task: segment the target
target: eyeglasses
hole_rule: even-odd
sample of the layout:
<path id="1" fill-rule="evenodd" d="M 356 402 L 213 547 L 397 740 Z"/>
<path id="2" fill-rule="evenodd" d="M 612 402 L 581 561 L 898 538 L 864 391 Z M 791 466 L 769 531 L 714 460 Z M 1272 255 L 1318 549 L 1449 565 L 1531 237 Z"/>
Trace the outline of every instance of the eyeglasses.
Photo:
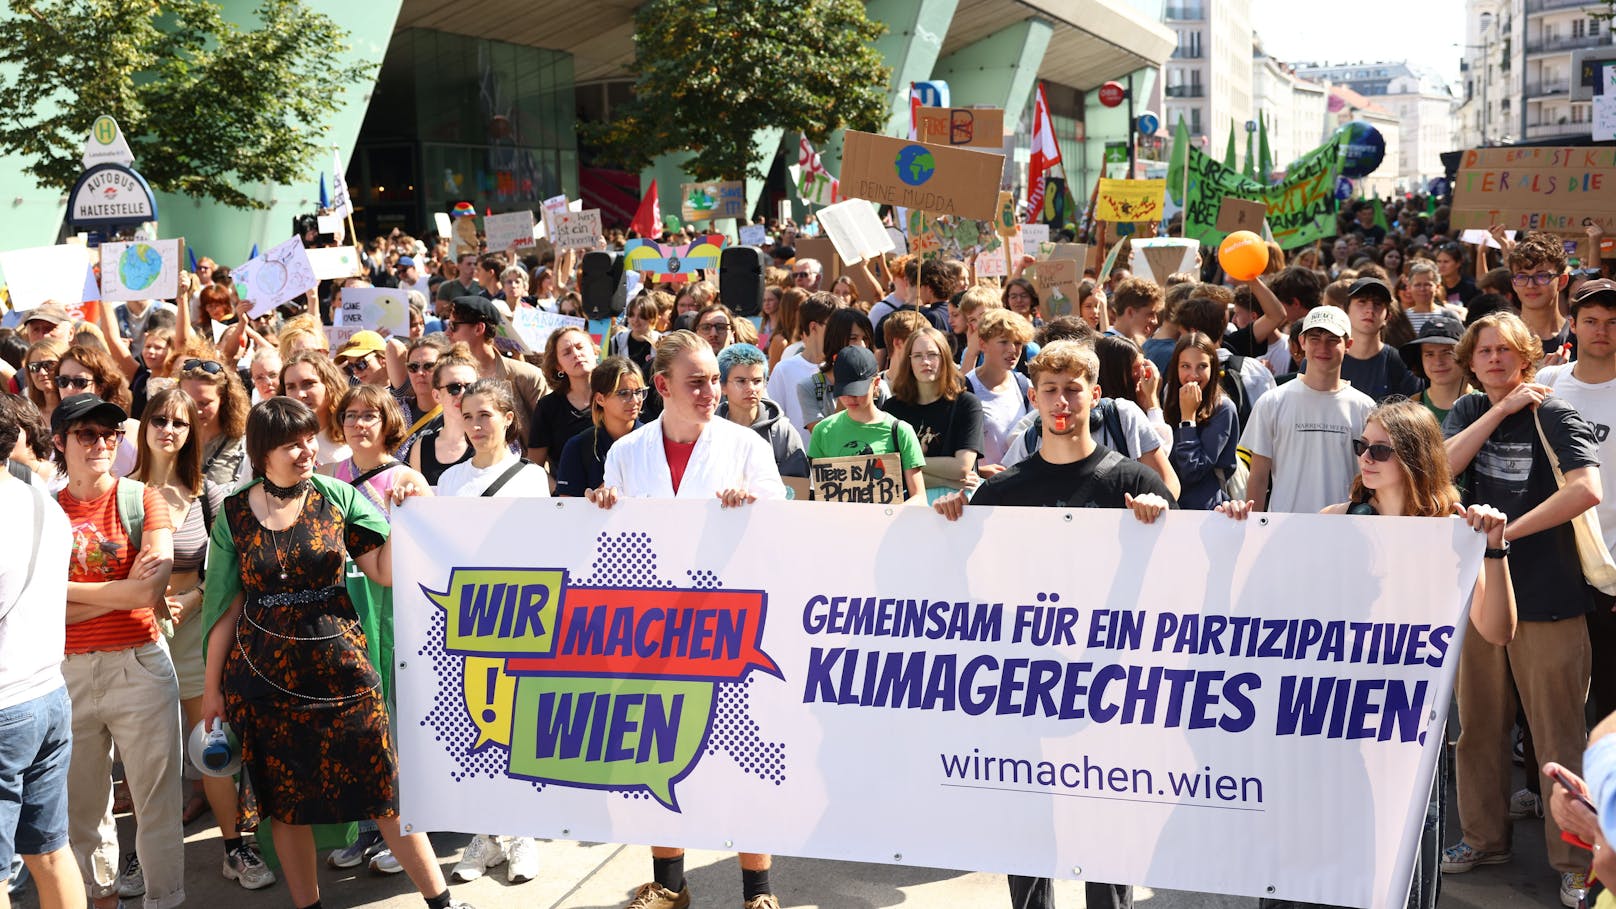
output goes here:
<path id="1" fill-rule="evenodd" d="M 451 382 L 438 387 L 438 389 L 443 391 L 452 397 L 458 397 L 464 394 L 472 383 Z"/>
<path id="2" fill-rule="evenodd" d="M 71 431 L 67 434 L 75 438 L 82 447 L 88 448 L 111 440 L 115 444 L 121 444 L 126 432 L 122 428 L 114 429 L 97 429 L 83 428 Z"/>
<path id="3" fill-rule="evenodd" d="M 648 394 L 649 389 L 642 387 L 631 389 L 620 389 L 612 393 L 615 398 L 622 403 L 639 402 L 645 400 Z"/>
<path id="4" fill-rule="evenodd" d="M 48 374 L 57 367 L 58 361 L 52 360 L 46 361 L 38 361 L 28 364 L 27 368 L 29 372 L 36 374 Z"/>
<path id="5" fill-rule="evenodd" d="M 370 424 L 379 422 L 381 419 L 381 414 L 376 411 L 347 411 L 342 414 L 342 422 L 345 424 Z"/>
<path id="6" fill-rule="evenodd" d="M 1512 275 L 1512 283 L 1518 285 L 1525 285 L 1529 283 L 1538 286 L 1546 286 L 1555 280 L 1560 275 L 1544 272 L 1534 273 L 1516 273 Z"/>
<path id="7" fill-rule="evenodd" d="M 70 387 L 79 391 L 83 391 L 89 388 L 95 382 L 92 376 L 73 376 L 57 375 L 54 381 L 57 388 L 65 390 Z"/>
<path id="8" fill-rule="evenodd" d="M 698 332 L 702 334 L 713 335 L 727 334 L 731 329 L 731 323 L 727 321 L 719 321 L 706 323 L 698 326 Z"/>
<path id="9" fill-rule="evenodd" d="M 154 416 L 150 418 L 150 424 L 159 429 L 172 429 L 176 431 L 187 430 L 191 424 L 188 421 L 164 416 Z"/>
<path id="10" fill-rule="evenodd" d="M 933 351 L 922 353 L 914 353 L 909 356 L 909 360 L 917 362 L 940 362 L 943 356 L 938 352 Z"/>
<path id="11" fill-rule="evenodd" d="M 223 372 L 225 367 L 220 363 L 216 361 L 192 358 L 185 361 L 182 365 L 182 371 L 187 372 L 199 370 L 210 375 L 217 375 Z"/>
<path id="12" fill-rule="evenodd" d="M 1395 454 L 1395 450 L 1392 446 L 1382 443 L 1370 444 L 1361 439 L 1353 439 L 1352 444 L 1355 455 L 1361 458 L 1366 452 L 1372 461 L 1380 463 L 1389 461 Z"/>
<path id="13" fill-rule="evenodd" d="M 436 361 L 428 363 L 416 362 L 407 364 L 406 368 L 409 373 L 428 373 L 434 370 L 436 366 Z"/>

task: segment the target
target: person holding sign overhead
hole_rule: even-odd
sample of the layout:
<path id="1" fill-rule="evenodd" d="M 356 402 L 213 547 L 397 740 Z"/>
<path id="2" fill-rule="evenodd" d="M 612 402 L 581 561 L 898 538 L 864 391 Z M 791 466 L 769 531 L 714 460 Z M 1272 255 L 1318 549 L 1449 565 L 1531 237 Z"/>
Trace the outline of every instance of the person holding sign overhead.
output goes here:
<path id="1" fill-rule="evenodd" d="M 759 499 L 783 499 L 787 496 L 768 443 L 750 429 L 724 419 L 714 419 L 721 396 L 721 378 L 718 364 L 709 344 L 690 331 L 678 329 L 658 341 L 653 380 L 666 405 L 660 417 L 619 439 L 608 451 L 603 484 L 585 495 L 599 507 L 609 509 L 623 497 L 704 499 L 717 498 L 724 508 L 739 507 Z M 691 903 L 684 872 L 684 848 L 652 846 L 654 880 L 640 886 L 626 909 L 686 909 Z M 740 852 L 745 909 L 779 909 L 769 883 L 770 855 Z"/>

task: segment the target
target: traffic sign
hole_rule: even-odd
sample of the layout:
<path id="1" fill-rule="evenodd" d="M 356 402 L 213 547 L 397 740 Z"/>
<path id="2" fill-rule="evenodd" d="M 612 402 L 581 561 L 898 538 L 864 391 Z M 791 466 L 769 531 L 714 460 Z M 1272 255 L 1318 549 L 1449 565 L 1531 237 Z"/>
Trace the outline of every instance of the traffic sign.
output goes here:
<path id="1" fill-rule="evenodd" d="M 1115 81 L 1108 81 L 1101 86 L 1098 91 L 1098 97 L 1102 105 L 1113 108 L 1121 105 L 1126 98 L 1126 90 L 1123 85 Z"/>
<path id="2" fill-rule="evenodd" d="M 133 165 L 134 159 L 131 151 L 115 119 L 107 115 L 102 115 L 95 120 L 85 142 L 82 157 L 82 166 L 87 169 L 102 164 L 116 164 L 128 167 Z"/>
<path id="3" fill-rule="evenodd" d="M 1146 111 L 1137 116 L 1137 129 L 1139 133 L 1145 136 L 1152 136 L 1159 130 L 1161 125 L 1159 117 L 1153 112 Z"/>

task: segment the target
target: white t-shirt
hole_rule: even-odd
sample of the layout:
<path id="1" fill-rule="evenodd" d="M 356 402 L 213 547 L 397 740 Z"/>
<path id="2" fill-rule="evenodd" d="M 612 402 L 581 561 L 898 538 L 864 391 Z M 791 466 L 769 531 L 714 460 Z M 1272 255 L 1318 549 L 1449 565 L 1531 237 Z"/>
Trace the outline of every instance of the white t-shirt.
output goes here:
<path id="1" fill-rule="evenodd" d="M 767 386 L 768 398 L 780 405 L 787 420 L 796 427 L 801 437 L 808 438 L 810 434 L 806 426 L 797 390 L 800 383 L 819 369 L 819 365 L 804 358 L 799 351 L 795 356 L 784 356 L 771 373 Z"/>
<path id="2" fill-rule="evenodd" d="M 1007 389 L 996 392 L 986 387 L 977 377 L 976 370 L 972 369 L 967 375 L 967 387 L 981 402 L 983 421 L 983 453 L 980 464 L 1001 465 L 1011 443 L 1014 427 L 1021 418 L 1032 410 L 1027 396 L 1030 380 L 1019 373 L 1011 372 Z"/>
<path id="3" fill-rule="evenodd" d="M 1344 383 L 1336 392 L 1315 391 L 1299 378 L 1263 395 L 1253 406 L 1240 445 L 1254 454 L 1272 459 L 1272 492 L 1267 502 L 1269 512 L 1316 513 L 1329 505 L 1345 501 L 1357 472 L 1357 459 L 1352 450 L 1352 440 L 1360 436 L 1367 416 L 1376 404 L 1370 397 Z"/>
<path id="4" fill-rule="evenodd" d="M 0 709 L 12 707 L 48 693 L 65 684 L 60 669 L 65 643 L 65 610 L 72 536 L 68 520 L 52 496 L 32 492 L 28 485 L 0 470 L 0 511 L 9 517 L 0 530 L 0 622 Z M 28 576 L 35 510 L 43 508 L 44 519 L 33 574 L 25 592 L 21 590 Z"/>
<path id="5" fill-rule="evenodd" d="M 1553 388 L 1556 395 L 1572 405 L 1593 428 L 1598 444 L 1600 463 L 1606 467 L 1600 471 L 1603 490 L 1601 501 L 1595 509 L 1606 546 L 1616 553 L 1616 438 L 1612 437 L 1611 429 L 1616 426 L 1616 380 L 1597 384 L 1586 384 L 1573 375 L 1574 363 L 1540 368 L 1536 373 L 1535 381 Z"/>
<path id="6" fill-rule="evenodd" d="M 1153 430 L 1153 424 L 1145 412 L 1135 402 L 1125 399 L 1111 399 L 1116 407 L 1117 417 L 1124 438 L 1120 440 L 1111 438 L 1109 423 L 1102 421 L 1098 430 L 1093 431 L 1093 440 L 1135 460 L 1144 454 L 1157 450 L 1164 444 L 1160 435 Z M 1030 448 L 1026 442 L 1027 431 L 1039 417 L 1038 412 L 1032 411 L 1017 422 L 1013 430 L 1002 464 L 1007 467 L 1017 464 L 1041 448 L 1041 434 L 1034 434 Z"/>
<path id="7" fill-rule="evenodd" d="M 442 473 L 435 490 L 441 496 L 478 497 L 516 462 L 516 456 L 507 451 L 502 459 L 487 468 L 478 468 L 469 460 L 451 466 Z M 544 468 L 535 464 L 526 464 L 494 494 L 498 498 L 547 498 L 551 496 L 548 475 Z"/>

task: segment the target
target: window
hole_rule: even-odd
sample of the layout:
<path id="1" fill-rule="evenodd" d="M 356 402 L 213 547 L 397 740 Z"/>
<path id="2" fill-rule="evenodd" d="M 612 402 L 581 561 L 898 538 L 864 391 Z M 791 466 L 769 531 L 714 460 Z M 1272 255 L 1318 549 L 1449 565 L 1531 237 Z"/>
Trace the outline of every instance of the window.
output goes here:
<path id="1" fill-rule="evenodd" d="M 1595 18 L 1589 18 L 1587 22 L 1587 34 L 1590 36 L 1597 36 L 1599 33 L 1599 20 Z"/>
<path id="2" fill-rule="evenodd" d="M 1194 107 L 1189 110 L 1190 115 L 1189 120 L 1190 130 L 1192 133 L 1199 134 L 1203 132 L 1202 125 L 1202 110 L 1198 107 Z"/>
<path id="3" fill-rule="evenodd" d="M 1584 36 L 1585 30 L 1585 21 L 1581 19 L 1573 20 L 1572 27 L 1572 36 L 1575 38 L 1580 38 Z"/>

